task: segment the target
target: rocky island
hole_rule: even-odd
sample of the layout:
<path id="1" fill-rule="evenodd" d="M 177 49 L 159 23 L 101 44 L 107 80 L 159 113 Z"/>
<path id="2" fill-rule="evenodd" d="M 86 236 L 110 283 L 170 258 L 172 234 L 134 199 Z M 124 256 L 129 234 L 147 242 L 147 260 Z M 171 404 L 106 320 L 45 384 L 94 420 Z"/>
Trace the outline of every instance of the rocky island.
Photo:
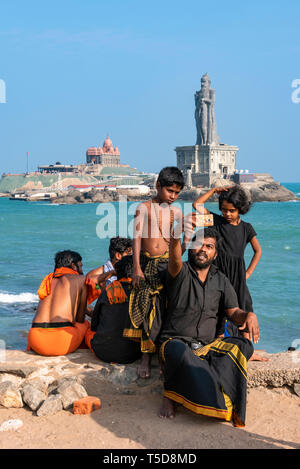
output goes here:
<path id="1" fill-rule="evenodd" d="M 146 200 L 155 195 L 155 190 L 150 190 L 147 195 L 141 195 L 138 191 L 130 190 L 119 190 L 115 191 L 101 190 L 93 190 L 86 192 L 81 192 L 73 190 L 58 193 L 51 199 L 51 203 L 62 204 L 100 203 L 105 202 L 114 202 L 118 201 L 120 195 L 126 196 L 128 201 L 133 201 Z M 268 175 L 256 180 L 252 183 L 241 183 L 241 185 L 246 191 L 253 202 L 278 202 L 299 201 L 300 199 L 292 192 L 287 189 Z M 203 193 L 209 190 L 209 188 L 187 187 L 179 194 L 179 200 L 192 202 Z M 235 184 L 231 180 L 219 178 L 215 181 L 212 187 L 221 186 L 231 186 Z M 211 199 L 212 202 L 217 201 L 217 195 L 214 195 Z"/>
<path id="2" fill-rule="evenodd" d="M 125 196 L 128 201 L 136 201 L 147 200 L 155 194 L 155 190 L 149 189 L 148 194 L 141 194 L 140 191 L 132 189 L 114 190 L 101 190 L 93 189 L 86 191 L 81 191 L 74 189 L 66 190 L 60 190 L 48 188 L 42 188 L 44 189 L 34 190 L 8 192 L 0 194 L 3 197 L 8 197 L 15 200 L 21 200 L 32 201 L 45 200 L 55 204 L 74 204 L 97 203 L 118 202 L 120 195 Z M 252 183 L 241 183 L 241 186 L 247 191 L 253 202 L 278 202 L 299 201 L 300 199 L 292 192 L 287 189 L 278 182 L 274 181 L 270 176 L 269 179 L 264 179 L 258 180 Z M 179 194 L 179 200 L 188 201 L 193 201 L 198 197 L 210 189 L 205 187 L 187 187 Z M 234 184 L 231 180 L 225 179 L 219 179 L 211 186 L 230 186 Z M 217 201 L 217 194 L 210 199 L 213 202 Z"/>

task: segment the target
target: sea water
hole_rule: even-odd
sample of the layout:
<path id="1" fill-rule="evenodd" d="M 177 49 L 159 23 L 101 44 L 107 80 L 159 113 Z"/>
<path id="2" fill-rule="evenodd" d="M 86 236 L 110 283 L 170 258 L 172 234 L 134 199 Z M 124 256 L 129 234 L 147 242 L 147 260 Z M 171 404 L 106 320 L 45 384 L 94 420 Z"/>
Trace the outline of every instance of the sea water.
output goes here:
<path id="1" fill-rule="evenodd" d="M 129 203 L 120 207 L 116 202 L 108 205 L 100 204 L 59 205 L 42 202 L 13 201 L 6 198 L 0 198 L 0 342 L 10 349 L 26 349 L 26 335 L 30 327 L 38 302 L 37 290 L 43 277 L 53 270 L 55 253 L 60 250 L 69 249 L 79 252 L 82 256 L 84 273 L 103 264 L 108 258 L 109 237 L 115 234 L 124 235 L 127 225 L 132 236 L 132 215 L 137 204 Z M 253 205 L 250 212 L 242 218 L 251 223 L 255 229 L 262 248 L 262 257 L 255 271 L 248 281 L 248 286 L 253 299 L 254 309 L 258 316 L 260 327 L 260 340 L 256 347 L 271 353 L 285 351 L 289 346 L 300 346 L 299 310 L 300 306 L 300 202 L 261 202 Z M 300 183 L 283 183 L 283 185 L 300 197 Z M 251 246 L 247 246 L 245 256 L 247 266 L 253 254 Z M 208 203 L 207 208 L 218 213 L 217 203 Z M 109 220 L 115 216 L 117 221 L 110 226 Z M 98 237 L 105 232 L 108 238 Z"/>

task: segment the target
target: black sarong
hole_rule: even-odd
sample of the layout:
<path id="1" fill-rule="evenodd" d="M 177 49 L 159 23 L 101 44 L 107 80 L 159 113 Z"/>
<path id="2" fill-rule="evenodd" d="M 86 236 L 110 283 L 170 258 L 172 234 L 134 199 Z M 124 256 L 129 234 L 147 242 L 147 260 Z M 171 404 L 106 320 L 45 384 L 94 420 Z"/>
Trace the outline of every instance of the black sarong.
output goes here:
<path id="1" fill-rule="evenodd" d="M 228 421 L 233 420 L 235 426 L 245 426 L 247 379 L 247 363 L 253 352 L 252 343 L 247 339 L 236 337 L 219 339 L 197 350 L 192 350 L 190 345 L 179 339 L 169 339 L 162 344 L 160 351 L 161 357 L 164 364 L 164 396 L 182 405 L 197 414 L 214 417 Z"/>

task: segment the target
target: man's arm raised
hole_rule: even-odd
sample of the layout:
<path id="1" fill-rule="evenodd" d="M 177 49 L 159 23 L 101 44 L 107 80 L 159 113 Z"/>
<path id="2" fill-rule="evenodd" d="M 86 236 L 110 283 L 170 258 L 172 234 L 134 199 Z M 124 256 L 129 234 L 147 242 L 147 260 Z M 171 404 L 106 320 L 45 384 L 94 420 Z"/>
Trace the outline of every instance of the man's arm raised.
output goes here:
<path id="1" fill-rule="evenodd" d="M 168 271 L 172 277 L 176 277 L 181 270 L 183 265 L 182 258 L 183 250 L 181 242 L 181 235 L 184 231 L 184 244 L 186 241 L 187 245 L 189 241 L 192 238 L 195 225 L 195 213 L 191 213 L 184 217 L 172 230 L 170 239 L 169 252 L 169 256 Z"/>
<path id="2" fill-rule="evenodd" d="M 173 277 L 176 277 L 181 270 L 182 266 L 182 255 L 181 238 L 176 238 L 171 235 L 169 249 L 169 255 L 168 270 L 169 274 Z"/>

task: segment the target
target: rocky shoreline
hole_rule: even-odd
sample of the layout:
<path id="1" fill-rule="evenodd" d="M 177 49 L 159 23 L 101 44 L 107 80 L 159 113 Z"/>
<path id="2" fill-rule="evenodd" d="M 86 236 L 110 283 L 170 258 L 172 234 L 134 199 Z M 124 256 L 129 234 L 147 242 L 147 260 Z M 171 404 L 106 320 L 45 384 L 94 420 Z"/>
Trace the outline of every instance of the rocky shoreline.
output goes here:
<path id="1" fill-rule="evenodd" d="M 26 406 L 38 416 L 52 415 L 64 409 L 68 411 L 75 401 L 89 395 L 97 395 L 97 383 L 105 382 L 122 393 L 134 395 L 142 388 L 151 392 L 162 392 L 163 388 L 159 373 L 158 360 L 154 359 L 152 369 L 152 376 L 150 380 L 143 380 L 137 377 L 137 368 L 139 361 L 129 365 L 108 364 L 101 361 L 87 349 L 80 349 L 75 352 L 66 356 L 54 357 L 41 357 L 32 352 L 26 352 L 14 350 L 7 350 L 5 363 L 0 364 L 0 407 L 15 408 Z M 248 388 L 264 387 L 269 388 L 288 388 L 290 392 L 300 397 L 300 363 L 297 352 L 290 352 L 271 354 L 262 351 L 261 354 L 270 360 L 266 362 L 259 362 L 249 361 L 248 366 Z"/>
<path id="2" fill-rule="evenodd" d="M 105 189 L 101 190 L 93 189 L 88 191 L 70 190 L 60 190 L 48 188 L 39 191 L 46 194 L 48 190 L 48 195 L 37 197 L 36 192 L 12 193 L 1 193 L 0 197 L 8 197 L 15 200 L 37 201 L 41 200 L 56 204 L 73 204 L 106 203 L 119 201 L 120 197 L 126 197 L 127 201 L 145 201 L 154 196 L 157 192 L 152 189 L 148 195 L 141 195 L 138 190 L 129 189 L 131 190 L 121 189 L 113 190 Z M 300 201 L 300 199 L 292 192 L 287 189 L 278 182 L 275 182 L 271 177 L 266 180 L 258 180 L 252 183 L 241 183 L 241 185 L 248 193 L 253 203 L 258 202 L 279 202 Z M 201 195 L 209 190 L 209 188 L 186 188 L 179 194 L 178 200 L 191 202 Z M 220 179 L 215 181 L 214 186 L 230 186 L 234 184 L 233 182 L 225 179 Z M 210 201 L 215 202 L 219 199 L 216 194 L 211 197 Z"/>
<path id="3" fill-rule="evenodd" d="M 118 202 L 120 198 L 120 195 L 127 198 L 128 201 L 135 201 L 148 200 L 151 196 L 132 195 L 131 193 L 121 193 L 116 191 L 100 190 L 93 190 L 85 192 L 75 191 L 77 190 L 71 190 L 71 191 L 60 193 L 56 197 L 51 199 L 51 203 L 56 204 L 80 204 L 97 203 L 101 203 Z"/>

